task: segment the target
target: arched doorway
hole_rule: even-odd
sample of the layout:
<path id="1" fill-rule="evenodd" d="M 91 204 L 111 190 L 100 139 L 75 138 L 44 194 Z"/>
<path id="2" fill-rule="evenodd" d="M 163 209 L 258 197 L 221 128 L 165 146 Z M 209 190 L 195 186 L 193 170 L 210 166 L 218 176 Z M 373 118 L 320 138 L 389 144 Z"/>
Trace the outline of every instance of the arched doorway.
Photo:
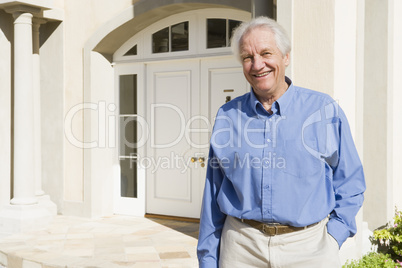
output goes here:
<path id="1" fill-rule="evenodd" d="M 209 137 L 217 109 L 225 102 L 248 91 L 249 87 L 242 73 L 241 67 L 231 54 L 229 44 L 231 32 L 240 22 L 250 18 L 250 13 L 228 9 L 202 9 L 185 12 L 168 17 L 153 24 L 137 33 L 121 46 L 113 55 L 115 74 L 116 98 L 119 102 L 116 112 L 119 119 L 120 138 L 116 160 L 117 171 L 114 180 L 114 212 L 119 214 L 138 215 L 146 213 L 198 218 L 200 213 L 201 199 L 205 177 Z"/>

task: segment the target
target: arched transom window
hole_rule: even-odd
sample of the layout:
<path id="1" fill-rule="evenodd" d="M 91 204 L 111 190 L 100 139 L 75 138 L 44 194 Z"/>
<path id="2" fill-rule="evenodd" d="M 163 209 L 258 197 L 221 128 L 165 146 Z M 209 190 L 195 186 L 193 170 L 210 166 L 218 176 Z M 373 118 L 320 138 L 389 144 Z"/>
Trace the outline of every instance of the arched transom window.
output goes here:
<path id="1" fill-rule="evenodd" d="M 198 56 L 222 54 L 230 54 L 230 40 L 232 32 L 241 22 L 250 19 L 250 14 L 246 12 L 242 11 L 222 9 L 204 9 L 200 10 L 187 12 L 171 16 L 160 21 L 152 25 L 138 33 L 130 39 L 118 49 L 114 55 L 114 61 L 151 60 L 157 58 L 173 58 L 187 56 Z"/>

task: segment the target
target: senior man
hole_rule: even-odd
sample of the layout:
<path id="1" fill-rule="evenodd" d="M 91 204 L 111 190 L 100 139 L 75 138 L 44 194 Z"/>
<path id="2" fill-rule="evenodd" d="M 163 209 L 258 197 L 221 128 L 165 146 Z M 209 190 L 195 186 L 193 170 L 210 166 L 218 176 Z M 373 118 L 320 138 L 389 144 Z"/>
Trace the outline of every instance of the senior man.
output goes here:
<path id="1" fill-rule="evenodd" d="M 346 239 L 356 233 L 355 216 L 362 205 L 365 188 L 363 169 L 356 150 L 345 114 L 333 99 L 326 94 L 295 86 L 285 74 L 285 69 L 289 64 L 290 42 L 281 26 L 269 18 L 260 17 L 237 27 L 232 38 L 232 49 L 242 63 L 244 75 L 252 87 L 250 92 L 227 103 L 219 109 L 212 134 L 201 216 L 199 240 L 197 250 L 200 267 L 309 267 L 340 267 L 339 249 Z"/>

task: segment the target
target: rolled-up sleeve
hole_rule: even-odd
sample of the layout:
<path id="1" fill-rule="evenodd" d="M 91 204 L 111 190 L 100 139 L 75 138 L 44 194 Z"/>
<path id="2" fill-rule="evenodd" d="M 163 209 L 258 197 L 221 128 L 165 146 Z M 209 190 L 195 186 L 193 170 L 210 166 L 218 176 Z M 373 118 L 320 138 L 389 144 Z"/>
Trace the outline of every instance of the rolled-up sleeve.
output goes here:
<path id="1" fill-rule="evenodd" d="M 226 217 L 226 215 L 220 211 L 217 201 L 217 197 L 224 175 L 215 156 L 211 145 L 209 154 L 207 172 L 206 180 L 201 211 L 200 224 L 199 237 L 197 249 L 197 253 L 199 261 L 199 267 L 205 268 L 218 267 L 221 234 Z"/>
<path id="2" fill-rule="evenodd" d="M 333 126 L 335 141 L 337 148 L 334 159 L 332 166 L 333 172 L 333 176 L 332 180 L 335 197 L 335 207 L 331 214 L 327 225 L 328 231 L 337 241 L 340 248 L 348 237 L 354 236 L 357 230 L 356 226 L 355 217 L 363 203 L 364 198 L 363 194 L 366 188 L 363 167 L 358 155 L 351 133 L 350 128 L 345 115 L 343 111 L 339 108 L 339 116 L 337 122 Z"/>

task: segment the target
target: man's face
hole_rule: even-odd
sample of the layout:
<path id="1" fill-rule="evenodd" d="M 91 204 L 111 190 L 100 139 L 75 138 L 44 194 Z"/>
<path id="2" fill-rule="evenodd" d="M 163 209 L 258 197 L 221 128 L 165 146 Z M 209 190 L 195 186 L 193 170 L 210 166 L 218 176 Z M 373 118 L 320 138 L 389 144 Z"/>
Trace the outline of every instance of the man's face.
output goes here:
<path id="1" fill-rule="evenodd" d="M 252 30 L 248 33 L 244 35 L 240 44 L 240 52 L 243 68 L 244 75 L 253 88 L 255 93 L 259 96 L 273 96 L 283 94 L 287 87 L 285 80 L 285 70 L 289 63 L 289 54 L 283 55 L 277 47 L 274 35 L 271 31 L 260 27 Z"/>

